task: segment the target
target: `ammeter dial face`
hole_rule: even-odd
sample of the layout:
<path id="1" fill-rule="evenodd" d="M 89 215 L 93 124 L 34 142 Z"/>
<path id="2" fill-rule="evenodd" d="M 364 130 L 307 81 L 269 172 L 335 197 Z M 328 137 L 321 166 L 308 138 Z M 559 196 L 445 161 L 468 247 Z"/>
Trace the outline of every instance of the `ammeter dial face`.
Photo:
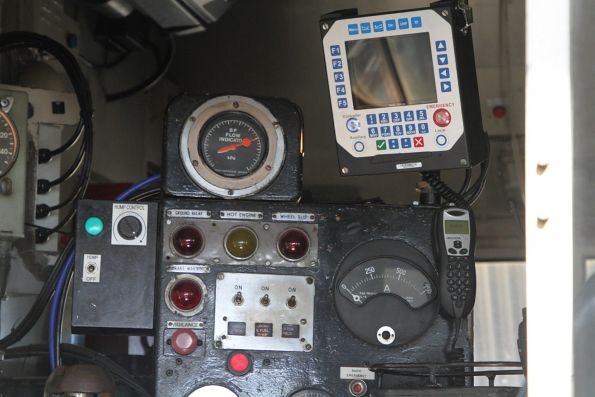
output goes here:
<path id="1" fill-rule="evenodd" d="M 206 123 L 200 135 L 199 151 L 206 165 L 216 173 L 224 177 L 235 178 L 244 177 L 251 174 L 260 167 L 266 155 L 267 147 L 267 135 L 263 127 L 252 117 L 245 113 L 232 111 L 218 114 Z"/>
<path id="2" fill-rule="evenodd" d="M 371 299 L 381 294 L 391 294 L 405 300 L 411 308 L 418 309 L 433 300 L 436 294 L 431 282 L 419 269 L 406 262 L 395 258 L 388 257 L 384 258 L 375 258 L 362 263 L 351 270 L 340 282 L 339 293 L 358 306 L 362 306 Z"/>
<path id="3" fill-rule="evenodd" d="M 430 327 L 438 313 L 439 301 L 437 297 L 437 271 L 420 250 L 399 240 L 379 239 L 361 244 L 355 248 L 344 258 L 337 271 L 334 289 L 334 302 L 339 317 L 347 329 L 357 337 L 370 344 L 387 347 L 404 345 L 418 338 Z"/>
<path id="4" fill-rule="evenodd" d="M 8 173 L 14 164 L 17 158 L 19 147 L 18 135 L 17 131 L 8 115 L 4 112 L 0 111 L 0 177 L 1 177 Z"/>

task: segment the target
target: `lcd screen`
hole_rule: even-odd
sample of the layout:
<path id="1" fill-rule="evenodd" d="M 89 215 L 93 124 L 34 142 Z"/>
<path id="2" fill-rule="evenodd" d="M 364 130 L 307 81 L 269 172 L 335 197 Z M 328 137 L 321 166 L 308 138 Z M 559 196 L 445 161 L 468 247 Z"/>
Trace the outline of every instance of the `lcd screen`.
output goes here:
<path id="1" fill-rule="evenodd" d="M 461 221 L 445 220 L 444 223 L 445 233 L 448 234 L 469 234 L 469 222 L 467 221 Z"/>
<path id="2" fill-rule="evenodd" d="M 355 110 L 365 109 L 431 103 L 437 102 L 437 97 L 429 33 L 412 34 L 351 41 L 346 42 L 347 59 L 354 107 Z"/>

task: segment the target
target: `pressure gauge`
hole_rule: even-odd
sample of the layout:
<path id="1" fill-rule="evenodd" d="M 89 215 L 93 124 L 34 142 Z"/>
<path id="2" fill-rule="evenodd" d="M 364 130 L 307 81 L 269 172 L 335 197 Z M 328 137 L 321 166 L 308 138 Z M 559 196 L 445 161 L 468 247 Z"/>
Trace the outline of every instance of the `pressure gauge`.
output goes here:
<path id="1" fill-rule="evenodd" d="M 252 195 L 267 187 L 277 176 L 283 164 L 286 149 L 282 127 L 266 107 L 252 99 L 239 96 L 221 96 L 207 101 L 192 112 L 183 127 L 179 150 L 185 170 L 192 180 L 200 187 L 211 194 L 226 198 L 239 198 Z"/>
<path id="2" fill-rule="evenodd" d="M 1 177 L 7 174 L 13 166 L 18 156 L 19 144 L 18 133 L 10 117 L 4 112 L 0 110 L 0 177 Z"/>

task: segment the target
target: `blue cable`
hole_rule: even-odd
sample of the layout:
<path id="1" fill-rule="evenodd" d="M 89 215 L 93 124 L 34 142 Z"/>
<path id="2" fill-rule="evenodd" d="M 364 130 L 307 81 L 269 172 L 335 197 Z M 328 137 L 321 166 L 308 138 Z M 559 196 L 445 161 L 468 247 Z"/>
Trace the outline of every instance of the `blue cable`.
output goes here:
<path id="1" fill-rule="evenodd" d="M 55 344 L 57 325 L 59 314 L 61 297 L 64 292 L 64 288 L 74 263 L 75 249 L 73 245 L 59 274 L 54 293 L 52 298 L 49 315 L 48 349 L 50 361 L 50 367 L 52 371 L 56 368 L 58 359 L 55 348 Z M 146 187 L 160 181 L 160 175 L 154 175 L 139 182 L 117 196 L 116 201 L 125 200 Z"/>

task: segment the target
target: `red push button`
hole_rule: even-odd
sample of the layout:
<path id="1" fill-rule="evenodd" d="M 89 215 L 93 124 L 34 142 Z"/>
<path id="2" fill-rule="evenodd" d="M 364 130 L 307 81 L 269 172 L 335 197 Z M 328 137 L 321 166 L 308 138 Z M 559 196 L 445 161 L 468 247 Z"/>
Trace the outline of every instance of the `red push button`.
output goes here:
<path id="1" fill-rule="evenodd" d="M 349 385 L 349 391 L 352 396 L 356 397 L 360 397 L 364 396 L 367 392 L 367 385 L 364 381 L 360 380 L 353 380 Z"/>
<path id="2" fill-rule="evenodd" d="M 192 330 L 188 329 L 179 329 L 174 332 L 171 338 L 171 344 L 172 348 L 177 354 L 184 355 L 188 355 L 192 353 L 196 350 L 197 344 L 197 339 L 196 335 Z"/>
<path id="3" fill-rule="evenodd" d="M 241 352 L 234 352 L 229 355 L 228 360 L 228 367 L 229 371 L 236 375 L 240 376 L 244 375 L 250 371 L 252 364 L 250 357 L 246 354 Z"/>
<path id="4" fill-rule="evenodd" d="M 433 120 L 436 125 L 443 128 L 448 126 L 450 124 L 451 120 L 451 116 L 450 112 L 446 109 L 445 108 L 441 108 L 437 110 L 436 110 L 433 115 Z"/>

